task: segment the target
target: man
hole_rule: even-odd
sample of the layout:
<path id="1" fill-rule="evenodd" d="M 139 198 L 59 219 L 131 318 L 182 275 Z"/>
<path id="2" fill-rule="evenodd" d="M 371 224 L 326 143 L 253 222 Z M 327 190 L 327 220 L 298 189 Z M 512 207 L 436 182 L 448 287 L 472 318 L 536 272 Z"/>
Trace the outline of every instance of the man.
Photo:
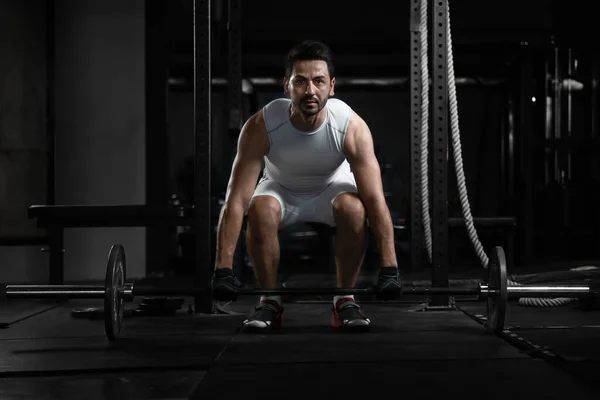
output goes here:
<path id="1" fill-rule="evenodd" d="M 365 121 L 340 99 L 334 99 L 335 75 L 331 51 L 324 43 L 305 41 L 293 47 L 287 55 L 284 85 L 285 98 L 274 100 L 248 119 L 241 130 L 225 201 L 220 217 L 217 238 L 216 262 L 212 286 L 215 298 L 223 300 L 234 299 L 239 282 L 231 272 L 232 259 L 244 215 L 247 210 L 247 249 L 259 286 L 266 289 L 276 288 L 279 253 L 278 230 L 297 222 L 317 222 L 336 227 L 335 257 L 338 288 L 353 288 L 367 250 L 368 226 L 373 233 L 379 249 L 381 267 L 375 290 L 384 298 L 396 298 L 401 292 L 394 242 L 392 221 L 384 196 L 378 160 L 375 155 L 371 133 Z M 332 305 L 332 326 L 336 328 L 367 329 L 370 323 L 353 296 L 335 296 Z M 244 323 L 246 330 L 263 330 L 281 326 L 283 308 L 280 296 L 261 296 L 260 303 Z M 264 174 L 256 184 L 264 159 Z"/>

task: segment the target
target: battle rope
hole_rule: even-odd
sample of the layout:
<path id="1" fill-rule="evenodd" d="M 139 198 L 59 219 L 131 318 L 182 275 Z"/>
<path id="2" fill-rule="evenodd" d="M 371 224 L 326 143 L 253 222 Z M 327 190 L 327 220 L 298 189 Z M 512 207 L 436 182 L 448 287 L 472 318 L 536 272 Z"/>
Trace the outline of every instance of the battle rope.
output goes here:
<path id="1" fill-rule="evenodd" d="M 484 268 L 488 266 L 489 258 L 485 253 L 482 245 L 478 238 L 471 213 L 467 191 L 466 181 L 463 168 L 462 152 L 460 140 L 459 122 L 453 59 L 450 19 L 449 0 L 447 6 L 447 61 L 448 65 L 447 72 L 449 94 L 450 116 L 453 151 L 460 201 L 464 219 L 469 237 Z M 427 27 L 427 0 L 421 0 L 420 14 L 421 34 L 421 75 L 423 97 L 422 102 L 422 137 L 421 156 L 422 180 L 421 184 L 422 194 L 422 207 L 426 246 L 430 262 L 432 258 L 432 248 L 429 213 L 427 169 L 428 133 L 429 129 L 428 124 L 428 89 L 429 83 L 427 53 L 428 52 L 427 43 L 428 34 Z M 520 298 L 517 305 L 529 307 L 554 307 L 564 305 L 574 300 L 574 298 Z M 522 285 L 508 278 L 508 286 Z"/>
<path id="2" fill-rule="evenodd" d="M 421 188 L 422 210 L 423 225 L 425 242 L 429 260 L 432 264 L 432 239 L 430 218 L 429 211 L 429 200 L 428 195 L 429 191 L 428 172 L 428 148 L 429 126 L 429 86 L 428 63 L 428 35 L 427 12 L 427 4 L 428 0 L 421 0 L 420 7 L 420 39 L 421 79 L 422 104 L 421 109 Z"/>

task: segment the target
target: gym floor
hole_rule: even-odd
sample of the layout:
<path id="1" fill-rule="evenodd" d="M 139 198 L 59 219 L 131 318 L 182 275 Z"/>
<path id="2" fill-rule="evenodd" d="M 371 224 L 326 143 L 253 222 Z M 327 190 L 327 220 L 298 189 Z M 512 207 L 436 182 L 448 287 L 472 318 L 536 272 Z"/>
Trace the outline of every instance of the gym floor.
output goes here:
<path id="1" fill-rule="evenodd" d="M 72 310 L 103 306 L 101 300 L 71 300 L 64 302 L 45 300 L 0 300 L 0 319 L 4 329 L 0 329 L 0 399 L 207 399 L 218 398 L 303 399 L 307 397 L 328 398 L 333 395 L 343 398 L 387 397 L 389 391 L 400 391 L 398 397 L 441 398 L 456 395 L 462 398 L 542 398 L 599 399 L 600 392 L 600 311 L 582 309 L 574 302 L 558 307 L 521 307 L 514 301 L 509 301 L 505 333 L 497 336 L 488 333 L 483 326 L 486 310 L 485 304 L 468 297 L 456 298 L 456 310 L 425 310 L 425 298 L 407 296 L 396 302 L 381 303 L 373 299 L 359 299 L 372 322 L 371 333 L 338 334 L 330 328 L 330 300 L 315 296 L 286 301 L 282 330 L 264 334 L 239 333 L 240 324 L 255 304 L 256 297 L 245 297 L 234 303 L 218 304 L 220 312 L 212 315 L 187 314 L 193 299 L 187 297 L 172 316 L 144 316 L 138 312 L 142 298 L 127 304 L 123 330 L 115 342 L 107 342 L 102 318 L 73 318 Z M 306 286 L 303 281 L 330 283 L 330 276 L 308 275 L 287 277 L 286 286 Z M 362 275 L 359 286 L 373 278 Z M 406 276 L 416 283 L 420 276 Z"/>

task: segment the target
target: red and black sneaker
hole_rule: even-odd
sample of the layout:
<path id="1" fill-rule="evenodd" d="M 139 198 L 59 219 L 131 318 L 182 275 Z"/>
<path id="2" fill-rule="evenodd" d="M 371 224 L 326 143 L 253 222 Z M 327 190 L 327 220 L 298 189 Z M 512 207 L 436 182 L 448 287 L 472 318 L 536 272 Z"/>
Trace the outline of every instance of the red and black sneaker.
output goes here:
<path id="1" fill-rule="evenodd" d="M 332 328 L 339 328 L 351 331 L 369 331 L 370 320 L 361 312 L 361 306 L 356 303 L 354 299 L 350 298 L 341 298 L 332 308 Z"/>
<path id="2" fill-rule="evenodd" d="M 243 332 L 264 332 L 273 329 L 280 329 L 282 325 L 282 316 L 284 309 L 277 301 L 271 300 L 262 300 L 258 306 L 256 306 L 254 311 L 243 323 Z"/>

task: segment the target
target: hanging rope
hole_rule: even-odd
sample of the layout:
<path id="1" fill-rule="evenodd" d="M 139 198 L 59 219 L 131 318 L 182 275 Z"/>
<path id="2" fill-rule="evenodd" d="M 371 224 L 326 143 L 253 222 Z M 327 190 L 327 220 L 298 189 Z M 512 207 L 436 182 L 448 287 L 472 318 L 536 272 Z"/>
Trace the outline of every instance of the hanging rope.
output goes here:
<path id="1" fill-rule="evenodd" d="M 429 200 L 428 161 L 429 116 L 429 100 L 428 47 L 428 10 L 427 6 L 428 0 L 421 0 L 420 5 L 420 41 L 421 81 L 422 103 L 421 114 L 421 191 L 423 224 L 425 241 L 429 262 L 432 263 L 432 241 L 431 226 L 429 210 Z"/>
<path id="2" fill-rule="evenodd" d="M 449 92 L 450 117 L 453 152 L 461 207 L 468 234 L 483 267 L 487 269 L 489 260 L 477 235 L 470 208 L 463 165 L 459 126 L 459 122 L 451 36 L 449 1 L 447 1 L 447 24 L 446 28 L 447 38 L 447 76 Z M 422 104 L 422 136 L 421 157 L 422 179 L 421 183 L 422 195 L 423 221 L 426 245 L 430 261 L 432 260 L 432 251 L 428 195 L 427 165 L 428 157 L 428 110 L 429 106 L 428 97 L 428 89 L 429 83 L 427 55 L 428 51 L 427 40 L 428 36 L 427 25 L 427 0 L 421 0 L 420 14 L 421 18 L 421 54 L 422 70 L 421 75 L 423 99 Z M 554 307 L 564 305 L 576 299 L 570 298 L 520 298 L 518 302 L 519 306 L 536 307 Z M 515 286 L 521 284 L 508 279 L 508 286 Z"/>

